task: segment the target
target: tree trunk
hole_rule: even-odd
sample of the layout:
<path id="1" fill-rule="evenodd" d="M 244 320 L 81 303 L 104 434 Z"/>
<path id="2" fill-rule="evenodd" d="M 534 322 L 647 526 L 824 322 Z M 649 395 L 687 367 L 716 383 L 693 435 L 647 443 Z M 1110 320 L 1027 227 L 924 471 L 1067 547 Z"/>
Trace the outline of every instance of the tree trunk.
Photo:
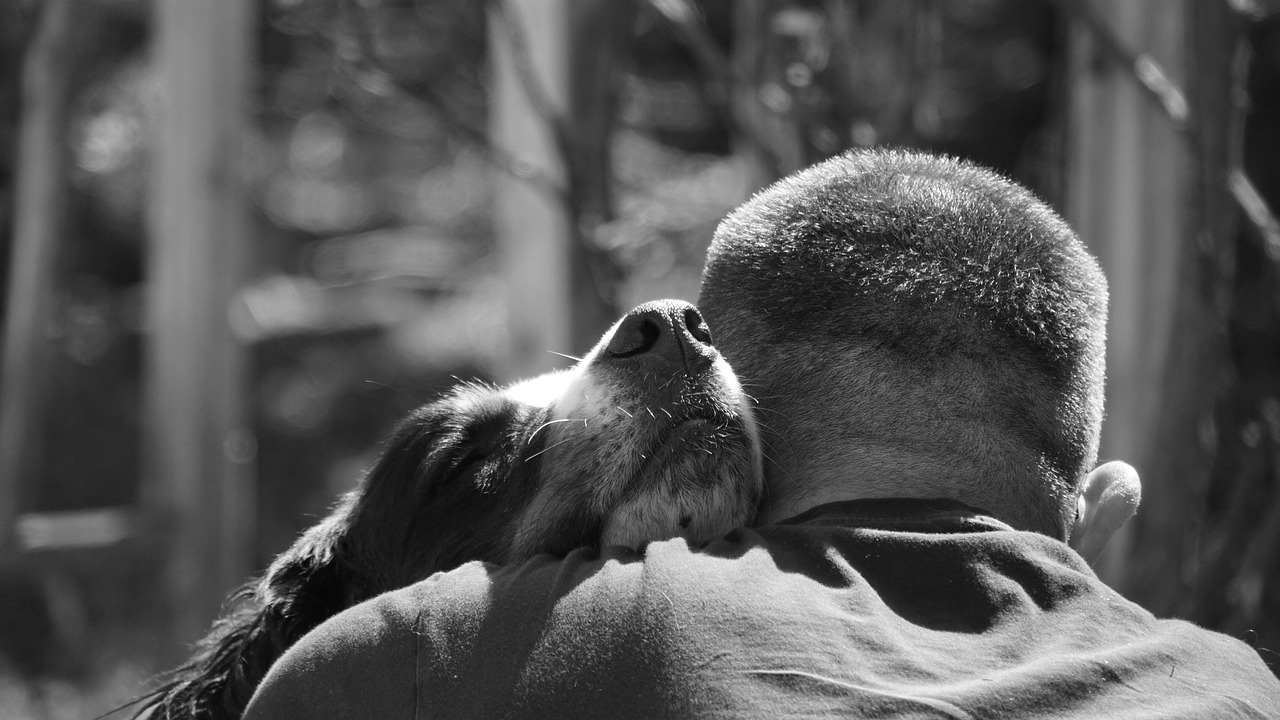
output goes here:
<path id="1" fill-rule="evenodd" d="M 524 177 L 499 176 L 495 202 L 495 219 L 506 281 L 510 346 L 508 367 L 501 372 L 508 380 L 539 373 L 565 365 L 553 352 L 572 354 L 586 351 L 617 313 L 611 298 L 616 275 L 607 256 L 593 249 L 591 237 L 595 227 L 613 214 L 608 186 L 608 148 L 613 127 L 614 105 L 610 86 L 617 77 L 620 32 L 629 31 L 633 2 L 621 5 L 605 0 L 510 0 L 492 12 L 490 40 L 494 72 L 490 127 L 494 146 L 513 159 Z"/>
<path id="2" fill-rule="evenodd" d="M 509 155 L 522 177 L 498 176 L 495 191 L 495 227 L 505 280 L 509 346 L 507 367 L 500 372 L 508 381 L 563 366 L 563 361 L 548 351 L 573 353 L 571 316 L 572 294 L 569 264 L 572 230 L 566 207 L 567 173 L 556 144 L 554 124 L 563 112 L 567 72 L 566 3 L 562 0 L 547 0 L 534 9 L 526 2 L 504 2 L 501 11 L 491 9 L 490 44 L 494 81 L 491 103 L 491 130 L 494 146 Z"/>
<path id="3" fill-rule="evenodd" d="M 3 364 L 0 368 L 0 555 L 13 549 L 22 484 L 35 478 L 42 446 L 52 356 L 49 331 L 54 319 L 60 238 L 66 201 L 66 137 L 68 126 L 68 106 L 74 53 L 71 42 L 75 3 L 71 0 L 49 0 L 43 4 L 23 68 L 22 107 L 17 152 L 15 225 L 4 329 Z"/>
<path id="4" fill-rule="evenodd" d="M 1280 367 L 1276 355 L 1280 310 L 1273 301 L 1280 283 L 1280 254 L 1268 251 L 1269 237 L 1247 222 L 1233 194 L 1246 177 L 1259 194 L 1258 201 L 1275 205 L 1278 198 L 1272 140 L 1275 114 L 1257 115 L 1266 84 L 1276 78 L 1267 61 L 1254 62 L 1242 19 L 1227 6 L 1216 3 L 1194 3 L 1188 41 L 1197 61 L 1188 88 L 1195 123 L 1191 127 L 1199 153 L 1196 224 L 1203 269 L 1196 291 L 1213 310 L 1213 320 L 1229 334 L 1223 343 L 1231 355 L 1218 372 L 1229 389 L 1219 399 L 1213 438 L 1217 455 L 1210 483 L 1202 491 L 1195 594 L 1188 618 L 1236 636 L 1258 638 L 1258 647 L 1275 648 L 1280 641 L 1280 619 L 1274 611 L 1280 583 L 1280 401 Z M 1278 673 L 1280 667 L 1268 650 L 1264 657 Z M 1253 84 L 1254 102 L 1246 95 Z"/>
<path id="5" fill-rule="evenodd" d="M 148 273 L 147 459 L 146 498 L 170 545 L 165 584 L 173 610 L 172 651 L 202 635 L 219 612 L 227 592 L 245 580 L 252 568 L 253 512 L 252 471 L 254 442 L 245 417 L 245 354 L 227 322 L 229 303 L 243 279 L 249 230 L 247 197 L 241 170 L 254 14 L 250 0 L 162 0 L 156 4 L 156 63 L 162 75 L 164 105 L 161 110 L 153 166 Z"/>
<path id="6" fill-rule="evenodd" d="M 616 211 L 612 185 L 612 140 L 616 125 L 623 62 L 638 6 L 636 0 L 575 0 L 570 7 L 570 38 L 569 113 L 561 137 L 561 152 L 568 159 L 571 216 L 576 240 L 571 257 L 570 276 L 573 287 L 573 346 L 582 352 L 590 348 L 618 316 L 617 290 L 621 273 L 610 256 L 595 245 L 594 234 L 601 225 L 614 219 Z"/>
<path id="7" fill-rule="evenodd" d="M 1071 115 L 1068 127 L 1067 217 L 1103 264 L 1111 290 L 1107 369 L 1107 414 L 1101 450 L 1104 459 L 1123 459 L 1135 465 L 1143 482 L 1143 504 L 1136 519 L 1113 540 L 1099 567 L 1099 575 L 1157 612 L 1171 612 L 1178 597 L 1185 597 L 1188 581 L 1181 560 L 1190 556 L 1188 515 L 1192 489 L 1206 480 L 1210 457 L 1198 439 L 1199 421 L 1212 406 L 1212 387 L 1200 379 L 1211 348 L 1199 296 L 1185 292 L 1187 277 L 1195 272 L 1195 235 L 1189 232 L 1189 152 L 1173 123 L 1136 81 L 1135 68 L 1120 61 L 1095 30 L 1076 22 L 1071 34 Z M 1127 3 L 1091 3 L 1104 25 L 1126 47 L 1149 54 L 1175 75 L 1184 68 L 1184 3 L 1144 0 Z"/>

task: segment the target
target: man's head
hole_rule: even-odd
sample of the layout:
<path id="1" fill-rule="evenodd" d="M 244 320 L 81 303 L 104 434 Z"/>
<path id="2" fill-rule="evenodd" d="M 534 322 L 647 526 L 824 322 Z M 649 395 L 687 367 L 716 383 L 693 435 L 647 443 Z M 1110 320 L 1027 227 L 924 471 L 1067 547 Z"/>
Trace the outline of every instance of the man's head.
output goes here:
<path id="1" fill-rule="evenodd" d="M 960 161 L 901 151 L 852 152 L 801 171 L 758 194 L 723 221 L 710 248 L 699 303 L 721 349 L 759 403 L 769 458 L 763 520 L 775 520 L 825 501 L 869 497 L 950 497 L 978 506 L 1019 527 L 1065 538 L 1075 515 L 1080 483 L 1095 462 L 1102 415 L 1107 286 L 1099 267 L 1064 221 L 1028 191 L 985 169 Z"/>

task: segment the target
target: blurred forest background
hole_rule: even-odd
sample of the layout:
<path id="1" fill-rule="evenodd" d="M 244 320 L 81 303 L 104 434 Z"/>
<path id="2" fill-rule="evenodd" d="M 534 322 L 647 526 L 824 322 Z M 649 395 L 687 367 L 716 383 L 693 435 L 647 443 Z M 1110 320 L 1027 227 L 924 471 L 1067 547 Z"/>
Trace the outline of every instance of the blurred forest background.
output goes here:
<path id="1" fill-rule="evenodd" d="M 360 476 L 394 421 L 459 378 L 512 379 L 567 362 L 548 351 L 581 354 L 618 313 L 647 298 L 695 298 L 704 253 L 718 219 L 769 181 L 847 148 L 895 143 L 968 157 L 1026 183 L 1062 211 L 1101 259 L 1113 284 L 1104 457 L 1131 461 L 1145 482 L 1143 509 L 1099 563 L 1101 577 L 1160 616 L 1180 616 L 1251 642 L 1275 670 L 1280 664 L 1280 227 L 1270 209 L 1280 206 L 1280 3 L 1261 0 L 272 0 L 13 0 L 0 4 L 0 281 L 4 331 L 0 380 L 0 717 L 93 717 L 133 696 L 152 673 L 176 662 L 212 620 L 227 592 L 263 566 Z"/>

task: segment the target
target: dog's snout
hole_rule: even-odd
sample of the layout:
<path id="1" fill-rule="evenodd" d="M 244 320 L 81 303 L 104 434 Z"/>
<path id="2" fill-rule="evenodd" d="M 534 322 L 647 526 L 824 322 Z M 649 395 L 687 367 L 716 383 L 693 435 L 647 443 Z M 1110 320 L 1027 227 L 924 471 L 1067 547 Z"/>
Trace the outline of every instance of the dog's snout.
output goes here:
<path id="1" fill-rule="evenodd" d="M 632 310 L 621 320 L 605 349 L 609 357 L 620 360 L 631 358 L 643 365 L 672 364 L 692 373 L 704 370 L 712 361 L 714 353 L 710 331 L 701 315 L 693 305 L 683 301 L 665 300 L 647 303 Z"/>

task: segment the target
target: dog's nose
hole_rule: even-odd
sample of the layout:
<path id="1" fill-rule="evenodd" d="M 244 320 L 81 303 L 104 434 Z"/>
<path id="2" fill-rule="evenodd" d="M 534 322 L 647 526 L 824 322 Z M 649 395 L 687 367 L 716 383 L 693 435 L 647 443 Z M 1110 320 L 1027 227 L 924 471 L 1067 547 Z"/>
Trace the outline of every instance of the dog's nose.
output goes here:
<path id="1" fill-rule="evenodd" d="M 684 368 L 690 375 L 703 371 L 713 362 L 715 354 L 709 329 L 700 313 L 691 303 L 675 300 L 661 300 L 643 304 L 629 312 L 620 322 L 605 349 L 609 357 L 616 359 L 633 359 L 643 365 L 659 366 L 668 364 Z"/>

